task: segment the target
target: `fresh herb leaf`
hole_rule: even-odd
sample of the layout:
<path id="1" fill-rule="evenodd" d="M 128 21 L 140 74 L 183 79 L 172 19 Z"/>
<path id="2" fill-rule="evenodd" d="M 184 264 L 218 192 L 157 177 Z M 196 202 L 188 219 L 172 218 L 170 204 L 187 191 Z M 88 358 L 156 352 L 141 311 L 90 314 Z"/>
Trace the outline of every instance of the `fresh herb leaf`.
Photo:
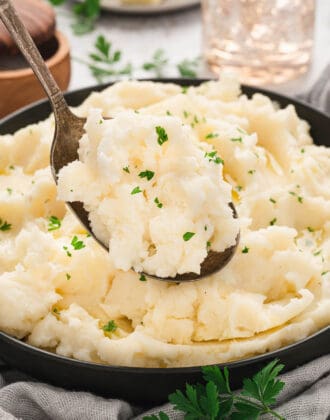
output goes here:
<path id="1" fill-rule="evenodd" d="M 76 16 L 76 21 L 72 25 L 73 30 L 76 35 L 82 35 L 91 31 L 94 30 L 96 20 L 98 19 L 100 12 L 100 0 L 85 0 L 79 4 L 75 4 L 73 7 L 73 11 Z"/>
<path id="2" fill-rule="evenodd" d="M 169 401 L 173 404 L 175 409 L 182 411 L 186 420 L 240 420 L 244 419 L 249 420 L 255 420 L 264 414 L 268 414 L 281 420 L 285 419 L 271 408 L 276 401 L 277 397 L 284 387 L 284 383 L 278 379 L 278 375 L 284 367 L 275 360 L 268 364 L 251 379 L 245 379 L 243 382 L 243 391 L 240 393 L 235 393 L 231 390 L 229 382 L 229 372 L 227 368 L 222 371 L 216 366 L 210 366 L 202 367 L 203 377 L 206 383 L 202 384 L 191 385 L 187 384 L 184 392 L 178 390 L 169 396 Z M 166 417 L 161 417 L 161 412 L 156 416 L 144 417 L 144 420 L 167 420 Z"/>
<path id="3" fill-rule="evenodd" d="M 239 137 L 235 138 L 231 138 L 230 140 L 233 142 L 238 142 L 242 143 L 243 142 L 242 137 Z"/>
<path id="4" fill-rule="evenodd" d="M 137 187 L 136 187 L 131 191 L 131 195 L 137 194 L 142 192 L 142 191 L 138 185 Z"/>
<path id="5" fill-rule="evenodd" d="M 63 246 L 64 251 L 65 250 L 68 257 L 72 257 L 72 255 L 67 246 Z"/>
<path id="6" fill-rule="evenodd" d="M 9 231 L 11 228 L 13 226 L 0 218 L 0 231 Z"/>
<path id="7" fill-rule="evenodd" d="M 145 275 L 143 274 L 141 274 L 139 278 L 139 280 L 144 282 L 145 281 L 147 280 Z"/>
<path id="8" fill-rule="evenodd" d="M 158 415 L 154 415 L 146 416 L 143 417 L 143 420 L 170 420 L 170 419 L 167 414 L 162 411 L 160 411 Z"/>
<path id="9" fill-rule="evenodd" d="M 193 232 L 187 232 L 183 234 L 183 237 L 184 241 L 188 241 L 196 234 Z"/>
<path id="10" fill-rule="evenodd" d="M 9 195 L 11 195 L 13 191 L 11 188 L 8 188 L 6 189 Z"/>
<path id="11" fill-rule="evenodd" d="M 276 221 L 277 223 L 277 218 L 275 218 L 271 220 L 270 223 L 271 226 L 275 225 Z"/>
<path id="12" fill-rule="evenodd" d="M 155 173 L 153 171 L 147 170 L 139 173 L 139 177 L 143 178 L 147 178 L 148 182 L 149 181 L 153 178 Z"/>
<path id="13" fill-rule="evenodd" d="M 72 238 L 71 243 L 71 244 L 74 249 L 75 250 L 79 250 L 85 247 L 85 245 L 83 241 L 79 240 L 77 236 L 76 235 Z"/>
<path id="14" fill-rule="evenodd" d="M 154 53 L 150 61 L 144 63 L 142 67 L 145 71 L 149 71 L 154 72 L 155 76 L 158 78 L 163 77 L 163 72 L 164 68 L 168 62 L 168 58 L 166 57 L 165 52 L 163 49 L 157 49 Z"/>
<path id="15" fill-rule="evenodd" d="M 51 231 L 59 229 L 61 226 L 61 220 L 55 216 L 51 216 L 49 219 L 48 227 L 48 231 Z"/>
<path id="16" fill-rule="evenodd" d="M 275 204 L 276 202 L 276 200 L 272 198 L 269 198 L 269 201 Z"/>
<path id="17" fill-rule="evenodd" d="M 205 138 L 208 139 L 210 139 L 218 137 L 218 133 L 210 133 L 208 134 L 207 134 Z"/>
<path id="18" fill-rule="evenodd" d="M 196 78 L 197 76 L 197 71 L 199 64 L 199 57 L 198 57 L 194 59 L 185 59 L 181 61 L 181 62 L 177 64 L 177 68 L 181 77 L 188 78 Z"/>
<path id="19" fill-rule="evenodd" d="M 315 232 L 315 229 L 311 228 L 312 227 L 307 227 L 307 230 L 312 233 Z"/>
<path id="20" fill-rule="evenodd" d="M 127 166 L 123 168 L 123 171 L 127 172 L 125 173 L 130 173 L 129 167 Z"/>
<path id="21" fill-rule="evenodd" d="M 217 164 L 222 164 L 223 166 L 224 162 L 223 159 L 217 156 L 217 151 L 213 151 L 208 153 L 206 152 L 204 156 L 204 157 L 209 159 L 209 162 L 213 162 Z"/>
<path id="22" fill-rule="evenodd" d="M 162 208 L 163 206 L 163 205 L 159 200 L 157 196 L 154 200 L 154 202 L 157 206 L 158 208 Z"/>
<path id="23" fill-rule="evenodd" d="M 69 280 L 71 279 L 71 275 L 68 273 L 66 273 L 66 279 Z"/>
<path id="24" fill-rule="evenodd" d="M 102 327 L 103 331 L 109 333 L 115 332 L 117 329 L 118 328 L 114 320 L 110 320 L 109 322 Z"/>
<path id="25" fill-rule="evenodd" d="M 247 253 L 249 252 L 249 248 L 246 246 L 242 249 L 242 253 L 246 254 Z"/>
<path id="26" fill-rule="evenodd" d="M 248 171 L 248 174 L 252 175 L 257 171 L 254 169 L 252 169 Z"/>
<path id="27" fill-rule="evenodd" d="M 155 129 L 158 136 L 157 141 L 160 146 L 167 141 L 168 141 L 168 136 L 164 128 L 160 126 L 156 126 Z"/>

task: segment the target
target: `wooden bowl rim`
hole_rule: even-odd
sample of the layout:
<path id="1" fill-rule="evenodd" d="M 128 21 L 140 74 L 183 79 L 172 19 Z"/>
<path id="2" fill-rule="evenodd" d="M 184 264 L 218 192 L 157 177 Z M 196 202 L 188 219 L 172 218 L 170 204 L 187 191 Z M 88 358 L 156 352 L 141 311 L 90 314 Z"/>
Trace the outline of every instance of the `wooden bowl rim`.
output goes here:
<path id="1" fill-rule="evenodd" d="M 64 34 L 59 31 L 55 31 L 54 36 L 58 42 L 58 48 L 55 54 L 49 58 L 46 62 L 47 67 L 50 69 L 65 59 L 69 53 L 70 49 L 68 41 Z M 0 80 L 13 79 L 17 79 L 31 76 L 34 74 L 30 66 L 22 69 L 4 71 L 0 71 Z"/>

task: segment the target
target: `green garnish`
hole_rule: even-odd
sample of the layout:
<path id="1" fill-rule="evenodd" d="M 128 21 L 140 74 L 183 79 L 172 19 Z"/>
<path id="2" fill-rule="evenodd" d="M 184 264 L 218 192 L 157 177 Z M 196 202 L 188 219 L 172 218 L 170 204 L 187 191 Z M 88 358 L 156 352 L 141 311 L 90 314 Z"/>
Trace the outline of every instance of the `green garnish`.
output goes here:
<path id="1" fill-rule="evenodd" d="M 49 219 L 48 227 L 48 231 L 51 231 L 59 229 L 61 226 L 61 220 L 55 216 L 51 216 Z"/>
<path id="2" fill-rule="evenodd" d="M 166 112 L 167 117 L 168 116 L 172 116 L 172 114 L 168 109 Z"/>
<path id="3" fill-rule="evenodd" d="M 142 192 L 142 191 L 138 185 L 137 187 L 136 187 L 131 191 L 131 195 L 137 194 Z"/>
<path id="4" fill-rule="evenodd" d="M 312 254 L 315 256 L 317 256 L 321 254 L 322 250 L 319 250 L 315 252 Z"/>
<path id="5" fill-rule="evenodd" d="M 307 230 L 312 233 L 315 231 L 313 228 L 309 227 L 307 227 Z"/>
<path id="6" fill-rule="evenodd" d="M 240 192 L 243 188 L 242 186 L 238 185 L 235 187 L 236 190 Z"/>
<path id="7" fill-rule="evenodd" d="M 118 328 L 114 320 L 110 320 L 109 322 L 102 327 L 103 331 L 109 333 L 115 332 L 117 329 Z"/>
<path id="8" fill-rule="evenodd" d="M 284 365 L 278 363 L 276 359 L 268 364 L 251 378 L 243 379 L 243 387 L 242 391 L 238 393 L 231 390 L 229 378 L 229 371 L 226 366 L 222 371 L 218 366 L 204 366 L 201 368 L 205 383 L 191 385 L 186 383 L 186 388 L 184 392 L 179 390 L 169 395 L 169 402 L 173 405 L 175 409 L 183 413 L 186 420 L 258 420 L 262 415 L 267 414 L 281 420 L 285 420 L 282 416 L 271 408 L 276 402 L 278 396 L 286 384 L 277 378 L 284 367 Z M 169 420 L 169 417 L 163 411 L 157 415 L 145 416 L 142 420 Z"/>
<path id="9" fill-rule="evenodd" d="M 236 137 L 238 138 L 231 138 L 230 140 L 233 142 L 238 142 L 242 143 L 243 141 L 241 137 Z"/>
<path id="10" fill-rule="evenodd" d="M 207 225 L 204 226 L 204 231 L 207 231 Z"/>
<path id="11" fill-rule="evenodd" d="M 129 167 L 127 166 L 123 168 L 122 167 L 123 171 L 125 171 L 126 173 L 130 173 Z"/>
<path id="12" fill-rule="evenodd" d="M 16 168 L 12 165 L 10 165 L 9 168 L 10 170 L 14 170 Z"/>
<path id="13" fill-rule="evenodd" d="M 85 245 L 83 241 L 79 240 L 77 236 L 75 235 L 72 239 L 71 244 L 74 249 L 75 250 L 79 250 L 85 247 Z"/>
<path id="14" fill-rule="evenodd" d="M 168 141 L 168 136 L 164 128 L 160 126 L 156 126 L 155 129 L 158 136 L 157 141 L 160 146 L 167 141 Z"/>
<path id="15" fill-rule="evenodd" d="M 208 240 L 206 244 L 207 248 L 210 248 L 211 246 L 211 242 L 209 241 Z"/>
<path id="16" fill-rule="evenodd" d="M 68 247 L 67 246 L 63 246 L 64 251 L 65 250 L 68 257 L 72 257 L 72 255 L 68 249 Z"/>
<path id="17" fill-rule="evenodd" d="M 182 94 L 186 94 L 189 88 L 189 86 L 182 86 L 181 91 Z"/>
<path id="18" fill-rule="evenodd" d="M 144 282 L 145 281 L 147 280 L 145 275 L 143 274 L 141 274 L 139 278 L 139 280 Z"/>
<path id="19" fill-rule="evenodd" d="M 153 171 L 147 170 L 139 173 L 139 177 L 143 178 L 147 178 L 148 182 L 149 181 L 153 178 L 155 173 Z"/>
<path id="20" fill-rule="evenodd" d="M 242 253 L 246 254 L 247 253 L 249 252 L 249 248 L 246 246 L 242 249 Z"/>
<path id="21" fill-rule="evenodd" d="M 218 137 L 218 133 L 210 133 L 208 134 L 207 134 L 205 138 L 208 139 L 210 139 Z"/>
<path id="22" fill-rule="evenodd" d="M 159 200 L 157 196 L 154 200 L 154 202 L 157 206 L 158 208 L 162 208 L 163 206 L 163 205 Z"/>
<path id="23" fill-rule="evenodd" d="M 0 231 L 9 231 L 11 228 L 13 226 L 0 218 Z"/>
<path id="24" fill-rule="evenodd" d="M 181 77 L 186 78 L 196 78 L 197 76 L 197 71 L 199 64 L 199 57 L 196 58 L 191 60 L 187 59 L 182 60 L 181 62 L 177 64 L 177 68 L 179 72 Z"/>
<path id="25" fill-rule="evenodd" d="M 276 202 L 276 200 L 272 198 L 269 198 L 269 201 L 275 204 Z"/>
<path id="26" fill-rule="evenodd" d="M 122 55 L 121 51 L 119 50 L 112 51 L 112 43 L 107 40 L 103 35 L 99 35 L 96 40 L 95 45 L 94 43 L 95 52 L 89 54 L 89 58 L 93 61 L 93 64 L 89 63 L 86 63 L 91 71 L 93 75 L 100 84 L 105 77 L 123 75 L 130 75 L 132 71 L 132 67 L 130 63 L 127 63 L 123 68 L 119 69 L 117 68 L 117 64 L 121 61 Z"/>
<path id="27" fill-rule="evenodd" d="M 11 188 L 8 188 L 6 189 L 9 195 L 11 195 L 13 191 Z"/>
<path id="28" fill-rule="evenodd" d="M 60 312 L 58 308 L 54 307 L 53 310 L 54 313 L 58 315 L 60 314 Z"/>
<path id="29" fill-rule="evenodd" d="M 252 175 L 257 171 L 254 169 L 252 169 L 248 171 L 248 174 Z"/>
<path id="30" fill-rule="evenodd" d="M 299 203 L 303 203 L 303 197 L 299 196 L 298 195 L 297 199 Z"/>
<path id="31" fill-rule="evenodd" d="M 188 118 L 190 114 L 189 115 L 189 111 L 188 113 L 185 109 L 183 112 L 184 117 L 187 118 Z"/>
<path id="32" fill-rule="evenodd" d="M 277 218 L 275 218 L 270 221 L 270 225 L 272 226 L 277 222 Z"/>
<path id="33" fill-rule="evenodd" d="M 303 147 L 300 151 L 301 153 L 305 153 L 305 149 Z"/>
<path id="34" fill-rule="evenodd" d="M 154 53 L 150 61 L 144 63 L 142 67 L 145 71 L 149 71 L 154 72 L 155 76 L 159 78 L 163 76 L 163 71 L 168 62 L 168 59 L 164 50 L 162 49 L 157 49 Z"/>
<path id="35" fill-rule="evenodd" d="M 68 273 L 66 273 L 66 279 L 69 280 L 71 279 L 71 275 Z"/>
<path id="36" fill-rule="evenodd" d="M 185 241 L 189 241 L 195 234 L 194 232 L 187 232 L 183 234 L 183 240 Z"/>
<path id="37" fill-rule="evenodd" d="M 213 151 L 208 153 L 206 152 L 204 156 L 204 157 L 209 158 L 209 162 L 213 162 L 217 164 L 220 164 L 220 162 L 223 166 L 224 162 L 221 158 L 217 156 L 217 151 Z"/>
<path id="38" fill-rule="evenodd" d="M 321 274 L 321 276 L 325 275 L 330 272 L 329 271 L 328 269 L 327 271 L 323 271 Z"/>

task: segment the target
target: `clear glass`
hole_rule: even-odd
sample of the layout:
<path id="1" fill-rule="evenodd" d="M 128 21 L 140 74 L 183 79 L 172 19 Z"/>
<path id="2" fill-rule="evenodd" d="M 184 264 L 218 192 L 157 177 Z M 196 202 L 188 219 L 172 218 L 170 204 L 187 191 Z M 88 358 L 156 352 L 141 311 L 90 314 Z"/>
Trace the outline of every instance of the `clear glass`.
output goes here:
<path id="1" fill-rule="evenodd" d="M 306 71 L 310 60 L 313 42 L 314 24 L 315 0 L 202 0 L 203 12 L 204 55 L 212 71 L 218 75 L 223 68 L 238 72 L 241 81 L 252 84 L 280 83 L 296 77 Z"/>

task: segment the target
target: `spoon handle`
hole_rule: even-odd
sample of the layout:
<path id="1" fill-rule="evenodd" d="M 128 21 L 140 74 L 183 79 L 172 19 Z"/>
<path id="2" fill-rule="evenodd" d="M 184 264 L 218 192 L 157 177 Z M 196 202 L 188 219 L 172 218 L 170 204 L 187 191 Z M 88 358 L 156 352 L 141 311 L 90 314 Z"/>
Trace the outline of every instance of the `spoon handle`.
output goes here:
<path id="1" fill-rule="evenodd" d="M 69 109 L 62 92 L 48 69 L 43 59 L 30 35 L 18 15 L 10 0 L 0 0 L 0 18 L 10 34 L 15 41 L 18 47 L 30 65 L 33 71 L 43 87 L 51 103 L 56 119 L 58 119 L 64 113 L 70 113 Z"/>

